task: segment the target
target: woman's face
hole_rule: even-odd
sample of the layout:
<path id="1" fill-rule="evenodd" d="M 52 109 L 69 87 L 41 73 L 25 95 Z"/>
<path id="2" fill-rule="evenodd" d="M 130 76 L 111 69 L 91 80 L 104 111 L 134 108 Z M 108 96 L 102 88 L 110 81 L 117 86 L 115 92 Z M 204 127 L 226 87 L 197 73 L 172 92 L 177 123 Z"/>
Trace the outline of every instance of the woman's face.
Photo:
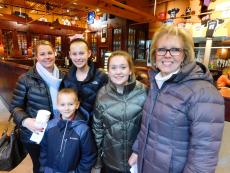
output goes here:
<path id="1" fill-rule="evenodd" d="M 74 42 L 76 43 L 72 43 L 70 47 L 70 51 L 69 54 L 72 61 L 75 66 L 79 69 L 81 69 L 87 66 L 88 59 L 91 55 L 91 51 L 88 49 L 87 45 L 83 42 Z"/>
<path id="2" fill-rule="evenodd" d="M 165 34 L 157 41 L 157 47 L 155 51 L 156 63 L 157 68 L 161 71 L 162 75 L 164 76 L 176 71 L 180 68 L 182 62 L 183 62 L 185 54 L 184 53 L 183 46 L 184 46 L 183 42 L 181 38 L 177 36 Z M 164 51 L 167 50 L 166 52 Z"/>
<path id="3" fill-rule="evenodd" d="M 37 49 L 37 61 L 46 69 L 50 72 L 52 72 L 54 67 L 55 61 L 55 55 L 54 51 L 51 46 L 47 45 L 39 45 Z"/>
<path id="4" fill-rule="evenodd" d="M 120 86 L 125 86 L 123 85 L 127 84 L 129 78 L 129 74 L 130 76 L 132 72 L 131 71 L 128 63 L 126 59 L 122 56 L 115 56 L 110 59 L 109 66 L 108 74 L 110 79 L 115 85 Z"/>

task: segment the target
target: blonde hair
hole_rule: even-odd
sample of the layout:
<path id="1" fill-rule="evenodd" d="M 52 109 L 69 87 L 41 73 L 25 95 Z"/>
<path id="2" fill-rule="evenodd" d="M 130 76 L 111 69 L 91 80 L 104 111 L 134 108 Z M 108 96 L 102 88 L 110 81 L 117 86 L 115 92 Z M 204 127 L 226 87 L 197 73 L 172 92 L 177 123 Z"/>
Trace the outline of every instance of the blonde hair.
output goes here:
<path id="1" fill-rule="evenodd" d="M 194 44 L 193 39 L 189 31 L 185 31 L 184 29 L 171 25 L 163 25 L 157 30 L 152 39 L 151 51 L 150 52 L 152 63 L 153 67 L 155 64 L 155 50 L 157 47 L 157 43 L 159 39 L 165 35 L 168 35 L 177 36 L 182 39 L 184 45 L 183 50 L 184 48 L 184 53 L 185 55 L 183 63 L 184 65 L 189 64 L 189 63 L 194 61 L 195 57 L 194 48 Z"/>
<path id="2" fill-rule="evenodd" d="M 90 49 L 90 47 L 87 41 L 81 38 L 77 38 L 72 40 L 71 39 L 70 46 L 75 43 L 84 43 L 89 51 Z"/>
<path id="3" fill-rule="evenodd" d="M 76 91 L 72 88 L 65 88 L 61 89 L 58 93 L 58 97 L 62 94 L 73 94 L 76 102 L 77 100 L 78 102 L 78 95 L 77 91 Z"/>
<path id="4" fill-rule="evenodd" d="M 112 58 L 116 56 L 121 56 L 125 58 L 128 63 L 130 71 L 131 71 L 133 75 L 134 71 L 134 66 L 133 62 L 132 58 L 133 59 L 132 57 L 128 52 L 119 50 L 120 51 L 116 51 L 112 52 L 113 53 L 109 56 L 107 70 L 109 70 L 109 65 Z"/>
<path id="5" fill-rule="evenodd" d="M 36 45 L 35 53 L 36 57 L 38 52 L 38 47 L 42 45 L 47 45 L 51 47 L 54 52 L 55 52 L 55 50 L 53 46 L 49 41 L 45 40 L 39 40 Z"/>

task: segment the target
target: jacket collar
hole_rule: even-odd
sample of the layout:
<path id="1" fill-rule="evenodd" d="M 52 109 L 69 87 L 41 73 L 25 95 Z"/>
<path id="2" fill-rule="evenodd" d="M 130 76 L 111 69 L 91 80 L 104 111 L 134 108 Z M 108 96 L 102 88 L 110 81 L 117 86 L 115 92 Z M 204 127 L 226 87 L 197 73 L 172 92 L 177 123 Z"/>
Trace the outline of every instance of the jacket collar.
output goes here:
<path id="1" fill-rule="evenodd" d="M 85 80 L 83 81 L 79 81 L 77 82 L 87 83 L 93 79 L 95 75 L 96 69 L 94 63 L 90 60 L 88 60 L 89 70 Z M 77 81 L 76 76 L 77 67 L 74 65 L 72 65 L 69 71 L 68 76 L 69 79 L 75 81 L 73 82 Z"/>
<path id="2" fill-rule="evenodd" d="M 27 74 L 34 78 L 41 80 L 43 80 L 39 74 L 38 73 L 35 66 L 34 66 L 31 68 L 30 69 Z M 59 75 L 60 79 L 63 79 L 64 78 L 64 74 L 59 70 Z"/>
<path id="3" fill-rule="evenodd" d="M 74 120 L 63 120 L 60 116 L 59 119 L 57 126 L 61 129 L 65 128 L 65 127 L 67 123 L 67 129 L 70 129 L 75 127 L 83 123 L 86 124 L 88 123 L 83 119 L 83 117 L 79 111 L 76 111 L 75 117 Z"/>
<path id="4" fill-rule="evenodd" d="M 111 89 L 112 91 L 120 95 L 124 95 L 129 93 L 135 88 L 136 84 L 136 80 L 135 75 L 132 75 L 128 83 L 128 84 L 125 85 L 124 88 L 123 94 L 117 92 L 117 89 L 115 84 L 110 80 L 109 79 L 108 85 Z"/>
<path id="5" fill-rule="evenodd" d="M 205 80 L 211 83 L 213 83 L 213 79 L 211 74 L 209 70 L 201 63 L 197 62 L 192 62 L 182 67 L 178 73 L 173 75 L 172 76 L 171 78 L 166 81 L 169 82 L 174 82 L 176 83 L 183 82 L 191 80 Z M 149 73 L 150 79 L 151 84 L 155 79 L 156 74 L 159 73 L 159 70 L 150 70 Z"/>

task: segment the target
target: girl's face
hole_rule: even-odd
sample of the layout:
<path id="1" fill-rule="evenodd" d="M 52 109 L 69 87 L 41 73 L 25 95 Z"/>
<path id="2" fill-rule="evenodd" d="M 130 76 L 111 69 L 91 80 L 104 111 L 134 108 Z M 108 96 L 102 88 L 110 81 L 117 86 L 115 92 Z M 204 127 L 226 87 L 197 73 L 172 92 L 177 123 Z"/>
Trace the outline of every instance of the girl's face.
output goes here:
<path id="1" fill-rule="evenodd" d="M 70 51 L 69 54 L 72 61 L 75 66 L 79 69 L 81 69 L 87 66 L 88 66 L 88 59 L 91 55 L 91 51 L 88 49 L 87 45 L 83 42 L 74 42 L 76 43 L 72 43 L 70 47 Z"/>
<path id="2" fill-rule="evenodd" d="M 111 81 L 117 86 L 123 86 L 128 83 L 129 75 L 133 74 L 132 73 L 130 69 L 129 65 L 126 59 L 122 56 L 118 56 L 111 57 L 109 64 L 108 74 Z"/>
<path id="3" fill-rule="evenodd" d="M 37 61 L 46 69 L 50 72 L 52 72 L 54 67 L 55 61 L 55 55 L 54 51 L 51 46 L 47 45 L 40 45 L 39 47 L 38 45 L 37 52 Z"/>
<path id="4" fill-rule="evenodd" d="M 185 54 L 184 53 L 183 47 L 184 45 L 181 38 L 179 37 L 178 36 L 165 34 L 157 41 L 157 48 L 155 52 L 156 60 L 156 65 L 157 67 L 161 72 L 163 76 L 167 75 L 178 70 L 180 67 L 184 59 Z M 165 55 L 161 55 L 165 53 Z M 164 51 L 167 50 L 166 52 Z"/>
<path id="5" fill-rule="evenodd" d="M 62 119 L 67 120 L 72 120 L 75 116 L 75 111 L 78 109 L 79 105 L 79 101 L 77 101 L 77 99 L 75 95 L 70 93 L 69 94 L 65 93 L 65 94 L 63 93 L 61 94 L 59 94 L 57 103 L 57 107 L 62 116 Z"/>

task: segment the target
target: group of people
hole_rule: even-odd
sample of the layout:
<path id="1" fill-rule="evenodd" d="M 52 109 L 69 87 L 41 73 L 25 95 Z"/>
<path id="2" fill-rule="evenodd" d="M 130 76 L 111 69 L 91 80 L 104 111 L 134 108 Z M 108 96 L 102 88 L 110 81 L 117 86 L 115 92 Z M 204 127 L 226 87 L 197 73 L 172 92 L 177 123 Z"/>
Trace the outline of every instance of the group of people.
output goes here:
<path id="1" fill-rule="evenodd" d="M 131 167 L 137 164 L 138 173 L 193 173 L 198 172 L 213 173 L 217 164 L 224 123 L 224 101 L 213 84 L 213 79 L 208 69 L 202 64 L 194 61 L 194 48 L 192 37 L 185 31 L 174 26 L 163 25 L 155 34 L 152 40 L 151 53 L 151 58 L 153 69 L 149 71 L 150 89 L 135 79 L 133 59 L 127 52 L 121 50 L 113 52 L 108 60 L 108 74 L 95 67 L 94 63 L 90 61 L 91 52 L 87 42 L 81 38 L 73 39 L 70 44 L 69 56 L 73 64 L 66 76 L 56 67 L 54 49 L 48 41 L 39 41 L 36 50 L 37 63 L 34 67 L 18 79 L 10 107 L 14 120 L 20 129 L 21 139 L 24 145 L 32 159 L 34 173 L 88 173 L 92 172 L 113 173 L 129 173 Z M 48 110 L 52 113 L 46 129 L 36 126 L 36 114 L 39 109 Z M 32 133 L 45 131 L 41 144 L 34 143 L 30 140 Z"/>

